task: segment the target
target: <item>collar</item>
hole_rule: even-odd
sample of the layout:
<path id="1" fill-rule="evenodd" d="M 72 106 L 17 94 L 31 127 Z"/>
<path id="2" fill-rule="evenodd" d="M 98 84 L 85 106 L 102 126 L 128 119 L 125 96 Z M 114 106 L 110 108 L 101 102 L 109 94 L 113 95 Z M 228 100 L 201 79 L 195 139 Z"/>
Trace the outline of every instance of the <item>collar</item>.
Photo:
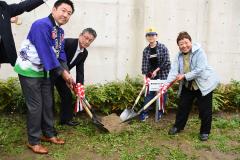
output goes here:
<path id="1" fill-rule="evenodd" d="M 80 52 L 81 54 L 84 50 L 84 48 L 80 48 L 79 41 L 78 42 L 78 46 L 76 52 L 79 53 Z"/>
<path id="2" fill-rule="evenodd" d="M 202 46 L 198 43 L 192 43 L 192 48 L 190 54 L 193 54 L 194 55 L 198 49 L 199 50 L 201 47 Z M 179 53 L 179 54 L 183 54 L 180 50 Z"/>
<path id="3" fill-rule="evenodd" d="M 156 41 L 156 46 L 154 47 L 155 49 L 158 45 L 158 41 Z M 149 43 L 148 48 L 151 48 Z"/>
<path id="4" fill-rule="evenodd" d="M 53 26 L 56 27 L 54 26 L 60 27 L 55 20 L 52 15 L 51 13 L 48 17 L 50 20 Z"/>
<path id="5" fill-rule="evenodd" d="M 61 26 L 54 20 L 55 23 L 58 28 Z"/>

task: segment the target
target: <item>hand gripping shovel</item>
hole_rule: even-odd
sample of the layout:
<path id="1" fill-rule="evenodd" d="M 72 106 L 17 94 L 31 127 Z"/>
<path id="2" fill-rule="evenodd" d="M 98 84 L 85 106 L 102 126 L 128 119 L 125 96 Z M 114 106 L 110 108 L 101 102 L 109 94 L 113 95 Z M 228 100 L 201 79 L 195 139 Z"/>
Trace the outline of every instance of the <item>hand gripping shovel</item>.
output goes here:
<path id="1" fill-rule="evenodd" d="M 135 101 L 134 106 L 133 104 L 132 108 L 127 108 L 121 113 L 120 118 L 123 122 L 124 121 L 136 114 L 134 111 L 134 108 L 138 102 L 141 96 L 142 95 L 145 88 L 146 87 L 145 84 L 144 84 L 138 96 Z"/>
<path id="2" fill-rule="evenodd" d="M 87 100 L 84 98 L 83 99 L 83 107 L 84 109 L 92 120 L 93 123 L 96 127 L 105 132 L 109 132 L 110 131 L 106 128 L 104 126 L 101 122 L 97 117 L 95 113 L 91 112 L 91 107 Z"/>
<path id="3" fill-rule="evenodd" d="M 130 117 L 129 115 L 128 119 L 126 119 L 120 123 L 130 122 L 128 121 L 130 121 L 141 114 L 141 112 L 145 110 L 156 100 L 164 93 L 160 92 L 150 101 L 142 108 L 136 113 L 134 112 Z M 174 84 L 177 80 L 176 78 L 175 80 L 170 83 L 166 88 L 166 90 Z"/>

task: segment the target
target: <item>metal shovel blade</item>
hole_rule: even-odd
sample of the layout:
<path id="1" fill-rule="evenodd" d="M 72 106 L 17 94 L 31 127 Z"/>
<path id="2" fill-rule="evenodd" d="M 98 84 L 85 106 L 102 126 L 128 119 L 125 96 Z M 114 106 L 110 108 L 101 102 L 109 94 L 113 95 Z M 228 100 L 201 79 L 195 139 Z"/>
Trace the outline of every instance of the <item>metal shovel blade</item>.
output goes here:
<path id="1" fill-rule="evenodd" d="M 146 86 L 145 87 L 145 82 L 138 96 L 135 101 L 133 106 L 131 107 L 133 108 L 127 108 L 121 113 L 120 118 L 123 122 L 124 121 L 128 119 L 137 113 L 134 112 L 134 107 L 135 107 L 144 91 Z"/>
<path id="2" fill-rule="evenodd" d="M 104 126 L 94 113 L 91 112 L 91 108 L 89 104 L 86 99 L 83 99 L 83 106 L 85 110 L 89 116 L 92 120 L 92 122 L 96 127 L 102 131 L 107 132 L 108 132 L 110 131 L 106 128 Z"/>
<path id="3" fill-rule="evenodd" d="M 121 113 L 120 117 L 121 121 L 124 121 L 137 114 L 135 112 L 133 109 L 129 109 L 127 108 Z"/>
<path id="4" fill-rule="evenodd" d="M 129 122 L 135 118 L 139 116 L 138 115 L 141 113 L 137 113 L 133 111 L 130 115 L 129 113 L 129 116 L 120 123 L 122 123 Z"/>
<path id="5" fill-rule="evenodd" d="M 107 133 L 110 131 L 106 128 L 104 126 L 100 121 L 100 120 L 95 117 L 95 116 L 93 116 L 92 121 L 93 124 L 100 130 Z"/>

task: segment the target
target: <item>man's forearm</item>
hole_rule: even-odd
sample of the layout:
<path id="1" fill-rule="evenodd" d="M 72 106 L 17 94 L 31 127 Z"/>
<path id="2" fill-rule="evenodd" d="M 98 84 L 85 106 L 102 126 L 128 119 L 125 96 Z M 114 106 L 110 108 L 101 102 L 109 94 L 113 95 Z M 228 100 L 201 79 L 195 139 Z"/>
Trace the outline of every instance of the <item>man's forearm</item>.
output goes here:
<path id="1" fill-rule="evenodd" d="M 14 17 L 21 14 L 26 11 L 29 12 L 36 8 L 45 2 L 47 0 L 27 0 L 22 2 L 21 2 L 17 4 L 10 4 L 9 6 L 9 10 L 12 18 L 13 17 Z"/>
<path id="2" fill-rule="evenodd" d="M 28 7 L 30 7 L 25 10 L 28 12 L 29 12 L 36 8 L 47 1 L 48 0 L 27 0 L 29 4 Z"/>

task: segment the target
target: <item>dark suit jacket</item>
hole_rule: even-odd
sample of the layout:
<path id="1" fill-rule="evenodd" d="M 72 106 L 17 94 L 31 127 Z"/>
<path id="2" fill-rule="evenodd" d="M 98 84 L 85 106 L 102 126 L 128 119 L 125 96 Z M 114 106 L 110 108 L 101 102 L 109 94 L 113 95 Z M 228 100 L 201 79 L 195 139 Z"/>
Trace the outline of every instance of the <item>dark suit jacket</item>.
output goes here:
<path id="1" fill-rule="evenodd" d="M 67 60 L 67 64 L 70 71 L 75 65 L 76 67 L 76 82 L 79 83 L 84 84 L 84 63 L 88 55 L 88 53 L 87 49 L 84 49 L 83 53 L 80 53 L 73 62 L 74 63 L 70 64 L 73 58 L 78 46 L 78 39 L 66 38 L 68 39 L 65 39 L 64 49 L 66 54 Z"/>
<path id="2" fill-rule="evenodd" d="M 26 11 L 30 11 L 34 9 L 40 5 L 44 3 L 44 1 L 42 0 L 27 0 L 16 4 L 12 4 L 8 5 L 6 2 L 2 1 L 0 1 L 0 33 L 1 37 L 0 48 L 0 63 L 11 63 L 12 66 L 14 66 L 17 57 L 15 45 L 12 33 L 11 26 L 10 18 L 21 14 Z"/>

